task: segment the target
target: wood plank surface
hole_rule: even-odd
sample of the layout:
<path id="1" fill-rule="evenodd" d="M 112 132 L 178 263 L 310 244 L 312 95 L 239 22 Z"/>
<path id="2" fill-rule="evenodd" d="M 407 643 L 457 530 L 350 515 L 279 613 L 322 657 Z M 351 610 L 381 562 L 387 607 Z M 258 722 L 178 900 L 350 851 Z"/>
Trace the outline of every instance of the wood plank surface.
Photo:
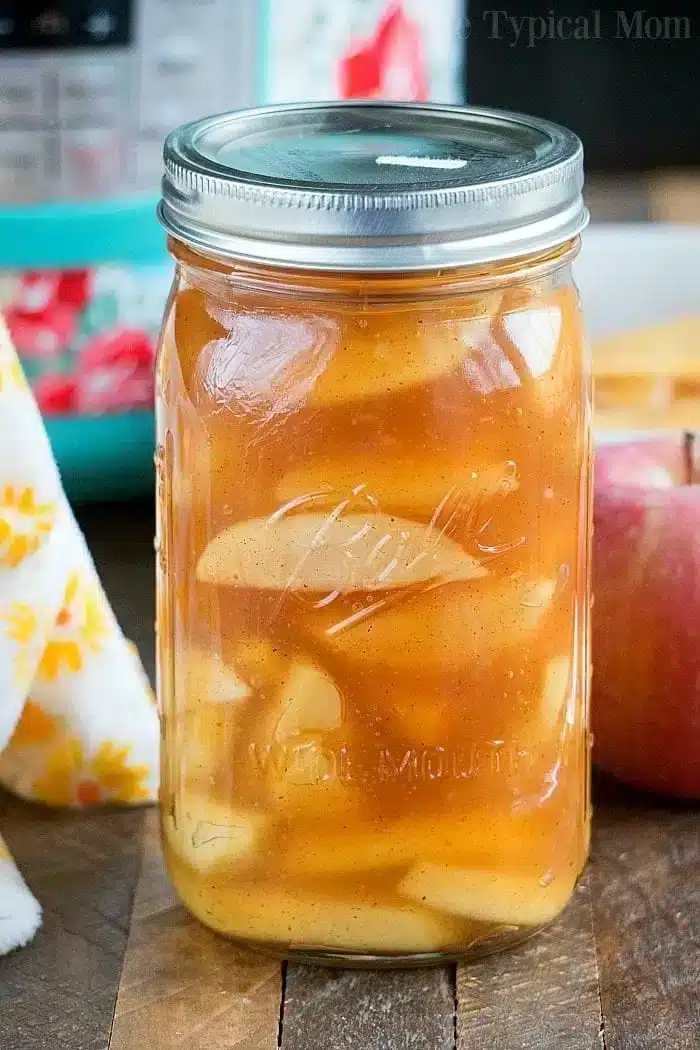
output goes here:
<path id="1" fill-rule="evenodd" d="M 134 913 L 122 975 L 109 1050 L 277 1050 L 282 986 L 281 963 L 262 955 L 242 950 L 204 928 L 177 901 L 162 864 L 155 813 L 150 813 L 145 827 L 144 861 L 134 904 Z"/>
<path id="2" fill-rule="evenodd" d="M 457 968 L 457 1050 L 602 1050 L 602 1023 L 588 877 L 577 888 L 574 899 L 560 920 L 518 948 Z"/>
<path id="3" fill-rule="evenodd" d="M 0 959 L 0 1049 L 5 1050 L 106 1050 L 127 939 L 133 893 L 140 865 L 139 831 L 144 811 L 125 811 L 92 815 L 53 811 L 17 801 L 0 793 L 0 826 L 17 862 L 43 907 L 43 925 L 34 941 L 25 948 Z"/>
<path id="4" fill-rule="evenodd" d="M 425 970 L 399 971 L 332 971 L 289 964 L 287 968 L 281 1030 L 281 1050 L 421 1050 L 454 1050 L 455 1034 L 454 967 Z"/>
<path id="5" fill-rule="evenodd" d="M 601 800 L 594 822 L 591 882 L 605 1037 L 605 1050 L 700 1050 L 700 807 L 658 801 L 599 779 L 598 795 Z"/>
<path id="6" fill-rule="evenodd" d="M 589 1050 L 697 1050 L 700 1046 L 698 900 L 700 863 L 700 814 L 697 808 L 662 804 L 609 785 L 598 791 L 592 869 L 562 921 L 516 950 L 459 969 L 457 983 L 457 1045 L 460 1050 Z M 277 962 L 238 950 L 204 930 L 176 903 L 162 867 L 152 811 L 147 814 L 148 837 L 118 1001 L 110 1050 L 149 1048 L 267 1050 L 337 1050 L 401 1050 L 405 1047 L 444 1050 L 454 1047 L 455 1005 L 451 969 L 388 973 L 287 968 L 281 1029 L 279 1023 L 281 976 Z M 47 910 L 45 927 L 35 944 L 0 961 L 0 1047 L 4 1050 L 102 1050 L 107 1044 L 140 848 L 136 833 L 144 813 L 118 812 L 91 817 L 49 811 L 2 797 L 0 819 L 34 889 L 40 893 Z M 588 900 L 588 886 L 592 889 L 594 922 L 600 975 L 597 983 Z"/>

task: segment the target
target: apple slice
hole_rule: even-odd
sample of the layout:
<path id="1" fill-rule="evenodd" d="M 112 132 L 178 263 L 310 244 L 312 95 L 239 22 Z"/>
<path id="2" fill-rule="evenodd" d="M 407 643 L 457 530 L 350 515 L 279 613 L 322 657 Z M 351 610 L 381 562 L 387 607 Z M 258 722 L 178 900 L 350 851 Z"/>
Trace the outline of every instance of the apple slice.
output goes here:
<path id="1" fill-rule="evenodd" d="M 395 604 L 388 598 L 378 609 L 376 604 L 367 608 L 361 620 L 356 614 L 339 621 L 331 606 L 318 614 L 324 644 L 347 659 L 399 671 L 407 671 L 417 674 L 440 671 L 446 674 L 490 657 L 510 646 L 524 642 L 537 628 L 552 602 L 556 591 L 556 580 L 542 579 L 528 582 L 517 577 L 503 581 L 477 580 L 470 584 L 446 585 Z"/>
<path id="2" fill-rule="evenodd" d="M 297 894 L 251 884 L 222 887 L 213 895 L 193 894 L 189 906 L 207 924 L 227 935 L 241 937 L 247 941 L 274 942 L 292 947 L 323 948 L 372 953 L 411 954 L 444 950 L 462 944 L 464 937 L 464 927 L 455 921 L 414 906 L 399 907 L 370 902 L 337 900 L 318 894 Z"/>
<path id="3" fill-rule="evenodd" d="M 437 579 L 473 579 L 487 574 L 479 563 L 437 528 L 385 514 L 348 514 L 342 517 L 335 510 L 329 514 L 300 514 L 239 522 L 220 533 L 210 542 L 200 559 L 197 569 L 197 580 L 213 584 L 273 590 L 302 590 L 318 592 L 375 591 L 391 590 Z"/>
<path id="4" fill-rule="evenodd" d="M 444 506 L 444 521 L 458 507 L 463 519 L 482 501 L 487 507 L 490 498 L 508 495 L 517 489 L 518 482 L 515 463 L 511 461 L 484 464 L 422 456 L 408 458 L 336 456 L 325 460 L 315 460 L 284 476 L 276 491 L 277 500 L 285 504 L 306 496 L 314 497 L 316 503 L 337 504 L 359 492 L 364 499 L 370 498 L 383 508 L 429 518 Z"/>
<path id="5" fill-rule="evenodd" d="M 290 665 L 290 657 L 268 637 L 251 635 L 243 638 L 233 647 L 233 661 L 241 676 L 253 689 L 269 691 L 277 687 L 278 683 L 284 679 Z"/>
<path id="6" fill-rule="evenodd" d="M 265 670 L 269 672 L 273 667 L 277 676 L 259 674 L 261 694 L 256 702 L 260 710 L 249 730 L 257 752 L 271 752 L 280 745 L 294 744 L 303 735 L 317 733 L 320 737 L 324 732 L 339 729 L 342 723 L 342 698 L 333 678 L 310 660 L 297 660 L 286 664 L 281 656 L 278 664 L 268 664 Z M 271 653 L 276 652 L 270 643 Z"/>
<path id="7" fill-rule="evenodd" d="M 539 926 L 554 920 L 569 901 L 577 878 L 570 874 L 559 876 L 506 872 L 497 870 L 460 868 L 430 862 L 417 864 L 399 884 L 399 894 L 447 914 L 479 921 L 518 926 Z"/>
<path id="8" fill-rule="evenodd" d="M 276 745 L 293 743 L 305 734 L 322 733 L 340 728 L 342 724 L 342 698 L 334 681 L 322 668 L 308 660 L 297 660 L 279 668 L 277 678 L 269 677 L 261 679 L 262 694 L 259 699 L 260 712 L 249 732 L 257 748 L 269 750 Z"/>
<path id="9" fill-rule="evenodd" d="M 302 816 L 324 819 L 335 814 L 340 820 L 360 812 L 365 801 L 358 789 L 342 782 L 336 740 L 343 723 L 342 697 L 334 681 L 322 668 L 307 661 L 299 661 L 292 664 L 273 696 L 254 733 L 256 765 L 264 777 L 270 805 L 284 811 L 286 817 Z"/>
<path id="10" fill-rule="evenodd" d="M 281 741 L 312 730 L 322 731 L 339 729 L 342 724 L 342 702 L 340 693 L 334 681 L 324 670 L 310 663 L 298 662 L 292 665 L 280 689 L 279 702 L 281 710 L 275 728 L 275 737 Z"/>
<path id="11" fill-rule="evenodd" d="M 246 699 L 252 694 L 251 686 L 240 677 L 235 668 L 226 664 L 218 654 L 206 652 L 200 649 L 194 648 L 189 653 L 186 659 L 186 692 L 185 701 L 188 706 L 207 703 L 220 704 L 237 704 Z"/>
<path id="12" fill-rule="evenodd" d="M 310 398 L 311 404 L 334 405 L 383 395 L 399 393 L 436 379 L 456 369 L 471 350 L 488 337 L 492 317 L 497 313 L 501 298 L 501 292 L 491 292 L 475 297 L 464 304 L 461 320 L 423 318 L 412 320 L 409 314 L 393 312 L 369 313 L 352 326 L 346 321 L 340 333 L 341 345 L 316 379 Z"/>
<path id="13" fill-rule="evenodd" d="M 164 720 L 171 770 L 167 778 L 179 797 L 185 791 L 206 795 L 225 779 L 233 757 L 242 712 L 253 694 L 249 685 L 237 671 L 218 656 L 199 648 L 193 648 L 176 655 L 177 669 L 175 688 L 177 700 L 174 709 L 166 702 Z"/>
<path id="14" fill-rule="evenodd" d="M 260 813 L 238 809 L 217 801 L 196 796 L 189 796 L 186 806 L 178 807 L 177 818 L 168 815 L 165 820 L 165 835 L 172 848 L 180 858 L 196 871 L 205 872 L 232 866 L 239 867 L 251 862 L 265 829 L 266 818 Z"/>

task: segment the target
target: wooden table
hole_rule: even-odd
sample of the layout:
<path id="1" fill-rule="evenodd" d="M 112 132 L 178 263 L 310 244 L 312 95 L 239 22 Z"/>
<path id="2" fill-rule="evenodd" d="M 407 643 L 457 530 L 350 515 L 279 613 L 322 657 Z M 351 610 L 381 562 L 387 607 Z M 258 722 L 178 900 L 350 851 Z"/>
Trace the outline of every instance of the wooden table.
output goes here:
<path id="1" fill-rule="evenodd" d="M 45 923 L 33 945 L 0 961 L 0 1050 L 537 1050 L 700 1050 L 700 809 L 663 803 L 597 780 L 593 862 L 561 921 L 517 950 L 469 966 L 402 972 L 327 971 L 288 965 L 238 949 L 199 926 L 175 900 L 161 866 L 153 810 L 95 815 L 56 813 L 0 796 L 0 826 L 44 909 Z M 116 611 L 152 669 L 152 522 L 149 508 L 97 508 L 81 516 Z"/>

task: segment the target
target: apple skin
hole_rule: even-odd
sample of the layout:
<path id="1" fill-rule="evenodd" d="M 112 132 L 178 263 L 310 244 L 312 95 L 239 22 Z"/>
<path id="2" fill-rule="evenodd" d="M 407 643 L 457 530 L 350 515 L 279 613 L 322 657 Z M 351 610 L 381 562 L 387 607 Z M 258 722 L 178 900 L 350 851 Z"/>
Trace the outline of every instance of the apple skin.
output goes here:
<path id="1" fill-rule="evenodd" d="M 673 440 L 599 446 L 596 455 L 596 483 L 594 509 L 593 570 L 594 576 L 592 714 L 594 762 L 625 783 L 658 793 L 685 798 L 700 798 L 700 484 L 686 484 L 681 435 Z"/>

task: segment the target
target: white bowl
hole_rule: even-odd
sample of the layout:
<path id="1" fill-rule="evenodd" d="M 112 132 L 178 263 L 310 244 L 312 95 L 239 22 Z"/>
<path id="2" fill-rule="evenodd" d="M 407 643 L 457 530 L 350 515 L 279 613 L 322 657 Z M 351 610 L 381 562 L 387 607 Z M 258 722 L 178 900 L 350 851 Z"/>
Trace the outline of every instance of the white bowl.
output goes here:
<path id="1" fill-rule="evenodd" d="M 593 339 L 622 329 L 637 328 L 672 320 L 684 315 L 700 313 L 700 227 L 664 224 L 620 224 L 591 225 L 583 235 L 581 253 L 574 265 L 574 274 L 580 290 L 589 333 Z"/>

